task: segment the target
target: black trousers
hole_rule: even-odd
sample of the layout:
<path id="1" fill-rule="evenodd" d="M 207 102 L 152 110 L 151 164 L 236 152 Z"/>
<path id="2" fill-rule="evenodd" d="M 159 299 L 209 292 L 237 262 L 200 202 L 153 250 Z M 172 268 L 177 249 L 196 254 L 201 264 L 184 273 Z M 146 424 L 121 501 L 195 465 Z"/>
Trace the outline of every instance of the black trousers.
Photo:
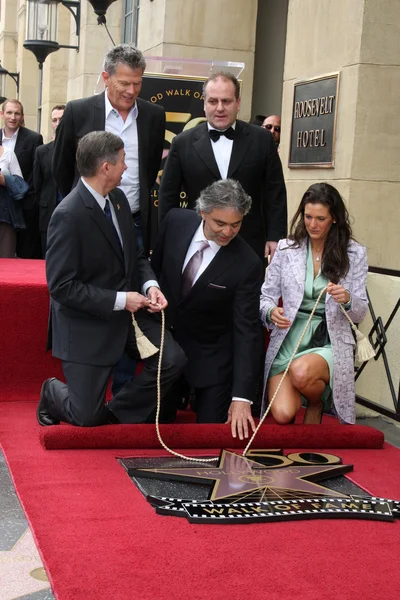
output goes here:
<path id="1" fill-rule="evenodd" d="M 230 382 L 203 388 L 195 388 L 195 401 L 197 420 L 198 423 L 225 423 L 228 415 L 228 410 L 232 400 L 232 382 Z"/>
<path id="2" fill-rule="evenodd" d="M 62 361 L 66 384 L 56 379 L 52 380 L 49 384 L 47 392 L 50 412 L 54 418 L 79 426 L 96 426 L 110 422 L 110 410 L 120 423 L 143 423 L 154 422 L 157 403 L 157 373 L 159 357 L 158 353 L 144 361 L 144 366 L 140 374 L 132 380 L 127 382 L 124 386 L 105 407 L 105 396 L 113 365 L 99 366 Z M 172 337 L 166 330 L 161 371 L 161 397 L 163 398 L 182 371 L 186 363 L 186 355 Z M 142 311 L 135 316 L 143 332 L 156 347 L 160 347 L 161 321 L 154 315 Z M 125 351 L 133 358 L 140 359 L 133 328 L 131 327 Z"/>
<path id="3" fill-rule="evenodd" d="M 42 258 L 41 243 L 39 228 L 39 208 L 37 207 L 27 209 L 23 209 L 23 217 L 26 225 L 26 229 L 17 231 L 17 246 L 16 251 L 18 258 L 38 259 Z"/>
<path id="4" fill-rule="evenodd" d="M 220 384 L 206 387 L 197 388 L 199 387 L 191 388 L 183 376 L 174 383 L 166 398 L 164 415 L 167 422 L 172 422 L 176 417 L 177 409 L 182 405 L 182 396 L 190 396 L 192 405 L 191 408 L 195 410 L 198 423 L 225 423 L 228 415 L 228 410 L 232 400 L 232 381 Z M 194 390 L 194 398 L 192 393 Z"/>

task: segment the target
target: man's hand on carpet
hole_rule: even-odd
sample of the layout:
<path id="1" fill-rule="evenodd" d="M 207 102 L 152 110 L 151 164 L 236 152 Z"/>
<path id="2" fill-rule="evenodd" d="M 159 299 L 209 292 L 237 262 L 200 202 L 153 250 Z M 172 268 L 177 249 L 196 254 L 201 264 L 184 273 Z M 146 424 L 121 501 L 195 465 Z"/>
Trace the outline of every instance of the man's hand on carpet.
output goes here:
<path id="1" fill-rule="evenodd" d="M 249 402 L 237 401 L 232 401 L 228 413 L 228 419 L 226 423 L 231 425 L 231 429 L 233 438 L 236 438 L 238 434 L 240 440 L 242 440 L 249 437 L 249 423 L 254 433 L 255 429 L 255 424 L 251 412 L 251 405 Z"/>

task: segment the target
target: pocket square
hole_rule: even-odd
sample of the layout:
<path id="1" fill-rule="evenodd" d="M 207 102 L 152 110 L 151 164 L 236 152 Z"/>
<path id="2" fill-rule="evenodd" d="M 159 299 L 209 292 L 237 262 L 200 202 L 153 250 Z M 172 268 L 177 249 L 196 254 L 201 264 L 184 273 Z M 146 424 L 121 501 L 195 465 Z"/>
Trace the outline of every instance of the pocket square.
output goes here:
<path id="1" fill-rule="evenodd" d="M 226 289 L 226 286 L 218 285 L 213 283 L 209 283 L 208 286 L 209 287 L 216 289 L 220 289 L 222 290 Z"/>

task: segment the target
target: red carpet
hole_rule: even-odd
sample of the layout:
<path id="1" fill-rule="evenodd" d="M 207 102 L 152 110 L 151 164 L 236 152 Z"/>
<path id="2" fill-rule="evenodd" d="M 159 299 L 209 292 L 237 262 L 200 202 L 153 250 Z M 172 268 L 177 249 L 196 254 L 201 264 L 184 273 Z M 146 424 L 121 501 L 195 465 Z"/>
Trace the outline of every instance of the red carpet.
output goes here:
<path id="1" fill-rule="evenodd" d="M 368 600 L 397 600 L 400 587 L 400 574 L 397 564 L 400 523 L 335 520 L 323 520 L 224 526 L 191 525 L 184 519 L 163 517 L 156 514 L 130 481 L 115 459 L 116 452 L 112 450 L 63 450 L 48 452 L 39 443 L 39 427 L 35 422 L 35 405 L 31 403 L 1 403 L 0 408 L 0 440 L 20 498 L 31 525 L 58 600 L 185 600 L 189 598 L 219 600 L 294 600 L 352 600 L 362 598 Z M 344 462 L 355 464 L 352 479 L 378 496 L 400 498 L 399 451 L 386 444 L 382 450 L 345 449 L 337 452 Z M 119 450 L 118 456 L 161 455 L 161 451 Z"/>
<path id="2" fill-rule="evenodd" d="M 0 370 L 1 392 L 0 401 L 19 400 L 37 400 L 44 379 L 52 376 L 61 377 L 61 367 L 59 361 L 52 358 L 51 353 L 46 353 L 47 328 L 49 312 L 49 298 L 45 276 L 45 261 L 39 260 L 0 259 L 0 302 L 1 326 L 1 353 Z"/>
<path id="3" fill-rule="evenodd" d="M 325 449 L 340 448 L 364 448 L 375 449 L 382 448 L 385 436 L 379 431 L 368 427 L 355 425 L 351 426 L 340 425 L 335 419 L 326 419 L 331 424 L 311 425 L 291 425 L 283 427 L 275 424 L 263 424 L 252 445 L 252 448 L 320 448 L 323 443 Z M 46 449 L 159 449 L 160 445 L 154 425 L 111 425 L 94 428 L 78 428 L 66 425 L 61 425 L 41 429 L 40 436 L 41 442 Z M 222 424 L 203 425 L 193 424 L 172 424 L 160 426 L 161 435 L 165 443 L 171 448 L 189 449 L 194 448 L 244 448 L 248 442 L 232 438 L 229 427 Z"/>

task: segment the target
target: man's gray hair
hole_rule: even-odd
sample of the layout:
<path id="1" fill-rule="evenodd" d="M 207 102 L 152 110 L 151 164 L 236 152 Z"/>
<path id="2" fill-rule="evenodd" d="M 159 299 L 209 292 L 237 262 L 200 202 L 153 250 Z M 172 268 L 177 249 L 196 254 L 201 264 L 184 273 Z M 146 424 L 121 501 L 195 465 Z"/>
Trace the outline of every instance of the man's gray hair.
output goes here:
<path id="1" fill-rule="evenodd" d="M 218 180 L 203 190 L 196 202 L 196 210 L 199 215 L 202 212 L 209 213 L 214 209 L 225 209 L 227 208 L 236 210 L 244 216 L 250 211 L 252 201 L 251 197 L 247 195 L 239 182 L 232 179 L 226 179 L 224 180 Z"/>
<path id="2" fill-rule="evenodd" d="M 124 143 L 120 137 L 110 132 L 102 131 L 93 131 L 81 138 L 78 144 L 76 155 L 77 168 L 82 177 L 94 177 L 102 163 L 109 162 L 112 164 L 116 164 L 120 150 L 124 148 Z"/>
<path id="3" fill-rule="evenodd" d="M 114 75 L 119 64 L 124 64 L 134 70 L 141 69 L 144 73 L 146 66 L 146 61 L 142 52 L 132 44 L 119 44 L 111 49 L 105 56 L 104 65 L 104 69 L 110 76 Z"/>

